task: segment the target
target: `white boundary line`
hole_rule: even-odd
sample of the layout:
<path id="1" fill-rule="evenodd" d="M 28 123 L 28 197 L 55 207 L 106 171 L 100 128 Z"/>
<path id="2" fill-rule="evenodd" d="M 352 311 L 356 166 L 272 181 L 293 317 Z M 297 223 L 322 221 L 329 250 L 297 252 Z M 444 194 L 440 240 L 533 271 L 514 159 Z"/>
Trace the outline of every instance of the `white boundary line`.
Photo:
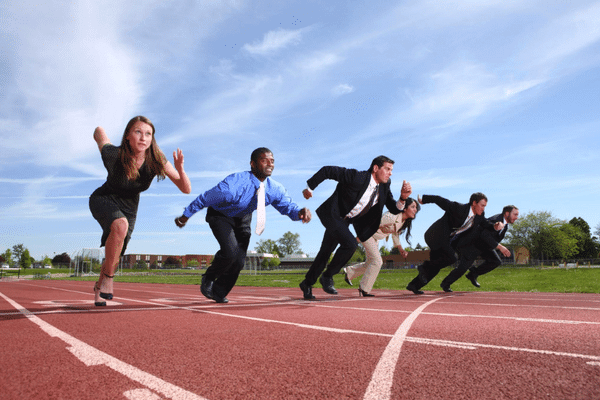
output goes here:
<path id="1" fill-rule="evenodd" d="M 391 388 L 393 383 L 393 379 L 396 366 L 400 353 L 402 345 L 406 338 L 407 333 L 415 320 L 427 306 L 443 298 L 443 296 L 423 304 L 414 311 L 405 319 L 391 339 L 383 353 L 373 373 L 365 394 L 363 399 L 368 400 L 383 400 L 390 399 L 391 395 Z"/>
<path id="2" fill-rule="evenodd" d="M 460 348 L 474 350 L 478 348 L 486 348 L 513 351 L 519 351 L 540 354 L 581 358 L 591 360 L 586 364 L 594 366 L 600 365 L 600 356 L 512 347 L 421 338 L 406 337 L 407 333 L 416 318 L 421 314 L 460 317 L 473 317 L 511 319 L 520 321 L 554 323 L 579 324 L 600 324 L 600 322 L 554 320 L 512 317 L 432 313 L 422 312 L 426 307 L 435 302 L 442 299 L 448 299 L 454 296 L 441 296 L 423 304 L 409 315 L 400 326 L 394 335 L 319 326 L 237 315 L 225 312 L 210 311 L 200 306 L 182 307 L 141 300 L 129 299 L 124 300 L 158 306 L 158 309 L 188 310 L 196 312 L 268 323 L 274 323 L 295 326 L 301 328 L 319 330 L 338 333 L 351 333 L 384 337 L 392 337 L 375 369 L 364 397 L 366 399 L 390 399 L 394 372 L 403 342 L 408 341 L 416 343 Z M 49 325 L 53 331 L 57 331 L 69 338 L 88 347 L 98 353 L 136 370 L 138 369 L 128 365 L 62 332 L 36 317 L 30 312 L 0 293 L 14 307 L 45 330 L 41 324 Z M 330 308 L 339 308 L 334 306 L 305 301 L 289 302 L 275 302 L 267 304 L 278 305 L 300 304 L 311 306 Z M 408 312 L 409 311 L 364 309 L 366 311 Z M 225 307 L 217 305 L 220 309 L 234 311 L 234 308 Z M 74 352 L 72 346 L 69 350 L 84 362 L 80 356 Z M 72 292 L 79 291 L 57 288 L 52 288 Z M 116 370 L 105 361 L 102 361 L 98 364 L 105 364 Z M 157 380 L 166 384 L 171 385 L 151 375 L 149 375 Z M 192 397 L 172 397 L 176 398 L 192 398 Z M 192 393 L 195 398 L 202 398 Z M 247 299 L 253 296 L 242 296 Z M 33 319 L 40 320 L 40 324 Z M 254 306 L 257 304 L 250 304 L 248 306 Z M 49 332 L 50 336 L 56 336 Z M 338 307 L 347 309 L 349 307 Z M 61 337 L 65 342 L 69 342 Z M 246 306 L 241 304 L 237 306 Z"/>
<path id="3" fill-rule="evenodd" d="M 87 366 L 104 365 L 132 380 L 137 382 L 150 389 L 156 392 L 173 399 L 189 400 L 206 400 L 204 398 L 161 379 L 107 354 L 58 329 L 40 318 L 32 314 L 26 309 L 0 292 L 0 296 L 3 298 L 32 322 L 39 326 L 42 330 L 52 337 L 58 338 L 62 340 L 68 345 L 67 349 Z"/>

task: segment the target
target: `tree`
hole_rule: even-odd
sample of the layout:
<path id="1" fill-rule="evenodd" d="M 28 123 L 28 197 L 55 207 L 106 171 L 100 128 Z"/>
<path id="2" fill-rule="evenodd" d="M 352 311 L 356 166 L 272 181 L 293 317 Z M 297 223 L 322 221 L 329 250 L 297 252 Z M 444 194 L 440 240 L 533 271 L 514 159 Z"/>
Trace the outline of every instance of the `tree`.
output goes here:
<path id="1" fill-rule="evenodd" d="M 165 268 L 178 268 L 181 266 L 181 262 L 179 258 L 171 256 L 170 256 L 166 259 L 164 264 Z"/>
<path id="2" fill-rule="evenodd" d="M 66 252 L 55 256 L 52 260 L 52 263 L 55 267 L 59 264 L 66 265 L 70 265 L 71 262 L 71 258 Z"/>
<path id="3" fill-rule="evenodd" d="M 32 257 L 30 256 L 29 249 L 25 248 L 22 253 L 19 262 L 20 267 L 24 269 L 31 267 L 32 263 Z"/>
<path id="4" fill-rule="evenodd" d="M 13 256 L 13 260 L 15 264 L 20 265 L 21 263 L 22 256 L 25 249 L 23 244 L 17 244 L 19 245 L 14 245 L 12 249 Z"/>
<path id="5" fill-rule="evenodd" d="M 579 230 L 573 234 L 577 237 L 578 243 L 577 245 L 578 249 L 578 253 L 576 253 L 575 257 L 580 258 L 596 258 L 600 249 L 597 242 L 594 239 L 591 234 L 591 229 L 588 223 L 580 217 L 577 217 L 570 220 L 568 224 Z"/>
<path id="6" fill-rule="evenodd" d="M 390 252 L 384 245 L 380 247 L 379 251 L 381 256 L 386 256 L 390 254 Z"/>
<path id="7" fill-rule="evenodd" d="M 197 269 L 200 265 L 200 264 L 197 259 L 191 259 L 186 262 L 186 267 L 188 268 L 192 268 Z"/>
<path id="8" fill-rule="evenodd" d="M 280 259 L 277 257 L 264 257 L 261 263 L 262 268 L 265 269 L 270 270 L 280 265 Z"/>
<path id="9" fill-rule="evenodd" d="M 3 259 L 4 257 L 4 262 L 5 262 L 10 266 L 14 265 L 13 264 L 12 259 L 12 252 L 10 248 L 9 247 L 2 255 Z"/>
<path id="10" fill-rule="evenodd" d="M 528 249 L 532 258 L 545 259 L 561 259 L 573 257 L 578 251 L 578 234 L 581 234 L 581 230 L 573 225 L 570 225 L 563 221 L 553 217 L 551 213 L 546 211 L 528 213 L 515 222 L 508 232 L 507 240 L 510 245 L 516 247 L 521 246 Z"/>
<path id="11" fill-rule="evenodd" d="M 599 222 L 595 229 L 594 234 L 599 237 L 600 237 L 600 224 Z"/>
<path id="12" fill-rule="evenodd" d="M 255 248 L 256 252 L 259 253 L 273 254 L 279 256 L 281 256 L 278 246 L 276 242 L 270 239 L 265 239 L 267 240 L 260 239 Z"/>
<path id="13" fill-rule="evenodd" d="M 299 234 L 288 231 L 277 241 L 277 247 L 281 256 L 284 257 L 291 254 L 298 254 L 303 252 L 300 247 L 301 243 L 299 239 Z"/>

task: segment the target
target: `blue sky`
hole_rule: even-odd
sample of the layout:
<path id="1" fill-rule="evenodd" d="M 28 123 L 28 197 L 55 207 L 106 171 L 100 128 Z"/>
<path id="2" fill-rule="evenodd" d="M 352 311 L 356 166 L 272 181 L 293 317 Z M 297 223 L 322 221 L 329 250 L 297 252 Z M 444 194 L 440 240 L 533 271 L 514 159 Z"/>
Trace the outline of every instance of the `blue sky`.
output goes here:
<path id="1" fill-rule="evenodd" d="M 324 182 L 307 201 L 300 195 L 309 177 L 325 164 L 366 170 L 374 157 L 384 153 L 396 161 L 391 188 L 398 197 L 403 178 L 411 182 L 415 194 L 434 194 L 465 203 L 472 192 L 483 191 L 489 199 L 486 215 L 497 214 L 505 204 L 516 204 L 523 213 L 549 211 L 562 220 L 580 216 L 594 228 L 600 223 L 597 200 L 600 195 L 599 150 L 600 138 L 600 2 L 586 1 L 380 1 L 358 2 L 334 1 L 100 1 L 0 1 L 0 252 L 22 242 L 35 258 L 99 246 L 101 231 L 88 209 L 88 196 L 105 181 L 106 173 L 92 135 L 95 126 L 104 126 L 112 142 L 118 145 L 128 119 L 141 113 L 154 121 L 158 143 L 169 159 L 178 146 L 184 150 L 186 170 L 192 181 L 192 195 L 182 195 L 170 181 L 154 182 L 141 199 L 137 225 L 128 249 L 129 253 L 178 254 L 213 254 L 218 248 L 201 211 L 181 231 L 172 222 L 195 197 L 232 172 L 248 170 L 250 151 L 263 145 L 273 150 L 277 162 L 273 177 L 284 185 L 297 203 L 314 211 L 333 191 L 335 182 Z M 269 207 L 265 233 L 252 237 L 251 250 L 259 239 L 278 239 L 285 231 L 299 232 L 303 250 L 313 257 L 318 250 L 324 230 L 317 217 L 307 225 L 287 219 Z M 414 223 L 412 245 L 424 244 L 423 233 L 443 212 L 435 205 L 425 205 Z"/>

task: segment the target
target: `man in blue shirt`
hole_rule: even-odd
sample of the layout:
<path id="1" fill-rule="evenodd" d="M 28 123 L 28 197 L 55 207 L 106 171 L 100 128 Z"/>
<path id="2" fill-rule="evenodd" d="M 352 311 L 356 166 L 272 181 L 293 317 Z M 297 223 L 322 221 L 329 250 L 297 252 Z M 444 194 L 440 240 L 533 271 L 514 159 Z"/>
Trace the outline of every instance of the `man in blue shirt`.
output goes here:
<path id="1" fill-rule="evenodd" d="M 300 207 L 294 203 L 283 186 L 270 178 L 274 168 L 274 157 L 269 149 L 262 147 L 251 152 L 250 171 L 235 173 L 228 176 L 213 188 L 198 196 L 184 211 L 183 215 L 175 219 L 176 226 L 182 228 L 191 216 L 202 209 L 207 208 L 206 220 L 220 246 L 220 250 L 216 253 L 210 266 L 202 276 L 201 291 L 204 296 L 219 303 L 228 303 L 227 295 L 235 284 L 244 265 L 251 234 L 252 211 L 257 210 L 258 189 L 264 186 L 264 206 L 271 204 L 283 215 L 287 215 L 292 220 L 307 223 L 312 219 L 310 209 Z"/>

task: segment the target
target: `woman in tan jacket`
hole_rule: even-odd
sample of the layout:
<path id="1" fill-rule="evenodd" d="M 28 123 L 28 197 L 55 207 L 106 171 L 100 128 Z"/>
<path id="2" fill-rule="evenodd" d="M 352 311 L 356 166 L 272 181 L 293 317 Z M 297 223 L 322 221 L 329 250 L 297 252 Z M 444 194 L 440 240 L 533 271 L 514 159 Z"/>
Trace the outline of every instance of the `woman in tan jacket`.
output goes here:
<path id="1" fill-rule="evenodd" d="M 410 244 L 409 240 L 412 222 L 420 208 L 420 206 L 416 200 L 409 197 L 406 202 L 404 208 L 401 213 L 395 215 L 387 211 L 382 217 L 378 231 L 371 237 L 362 243 L 366 253 L 366 261 L 362 263 L 350 266 L 344 268 L 345 279 L 348 284 L 352 285 L 352 279 L 363 275 L 359 285 L 359 296 L 371 297 L 375 295 L 370 293 L 383 263 L 379 250 L 378 244 L 379 240 L 386 239 L 391 235 L 394 245 L 406 259 L 407 253 L 400 244 L 400 235 L 406 230 L 406 241 Z"/>

